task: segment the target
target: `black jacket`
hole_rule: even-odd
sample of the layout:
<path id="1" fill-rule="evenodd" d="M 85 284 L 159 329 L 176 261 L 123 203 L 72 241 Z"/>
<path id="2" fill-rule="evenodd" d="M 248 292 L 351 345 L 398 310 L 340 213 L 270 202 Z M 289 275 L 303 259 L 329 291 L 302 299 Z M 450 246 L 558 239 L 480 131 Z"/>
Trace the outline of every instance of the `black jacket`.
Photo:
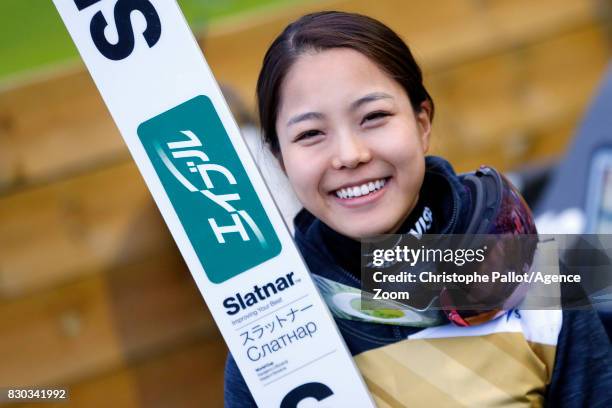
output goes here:
<path id="1" fill-rule="evenodd" d="M 608 340 L 596 314 L 591 311 L 563 311 L 553 360 L 545 389 L 546 405 L 575 407 L 590 406 L 612 406 L 612 362 Z M 436 219 L 430 232 L 446 234 L 459 234 L 464 233 L 472 211 L 472 198 L 469 190 L 447 162 L 440 158 L 428 157 L 426 163 L 426 174 L 418 204 L 401 228 L 407 229 L 420 214 L 421 209 L 426 205 L 433 208 Z M 295 241 L 310 270 L 324 277 L 350 286 L 359 287 L 360 282 L 357 276 L 336 252 L 339 244 L 343 247 L 352 245 L 349 239 L 332 231 L 306 210 L 302 210 L 295 218 Z M 352 355 L 358 359 L 370 352 L 404 341 L 411 335 L 418 335 L 423 329 L 404 326 L 383 325 L 351 320 L 335 319 L 340 331 Z M 225 374 L 225 398 L 226 408 L 256 406 L 231 355 L 229 354 Z M 525 324 L 528 331 L 538 329 Z M 503 376 L 503 367 L 500 366 L 498 375 Z"/>

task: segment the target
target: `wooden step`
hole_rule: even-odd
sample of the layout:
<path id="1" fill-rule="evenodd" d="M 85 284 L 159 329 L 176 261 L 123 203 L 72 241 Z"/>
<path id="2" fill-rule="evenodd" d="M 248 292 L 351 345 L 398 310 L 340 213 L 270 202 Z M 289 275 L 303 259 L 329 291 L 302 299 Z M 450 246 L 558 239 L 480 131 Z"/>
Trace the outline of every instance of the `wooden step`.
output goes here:
<path id="1" fill-rule="evenodd" d="M 15 300 L 0 302 L 0 358 L 2 365 L 0 372 L 0 384 L 18 386 L 71 383 L 142 360 L 178 346 L 190 339 L 217 336 L 218 331 L 190 274 L 175 250 L 157 254 L 132 265 L 116 269 L 109 273 L 93 275 L 74 283 Z"/>
<path id="2" fill-rule="evenodd" d="M 85 275 L 106 271 L 168 248 L 174 248 L 174 243 L 144 183 L 133 162 L 129 160 L 92 173 L 88 173 L 53 184 L 32 189 L 0 199 L 0 298 L 15 297 L 34 290 L 56 285 Z"/>
<path id="3" fill-rule="evenodd" d="M 609 56 L 600 27 L 588 27 L 501 55 L 483 59 L 429 75 L 426 80 L 438 109 L 434 123 L 434 151 L 452 160 L 465 155 L 507 169 L 527 161 L 561 154 L 596 88 L 605 69 Z M 556 134 L 551 130 L 558 129 L 560 124 L 568 132 Z M 489 156 L 490 150 L 499 150 L 500 154 Z M 536 144 L 540 147 L 532 148 Z"/>
<path id="4" fill-rule="evenodd" d="M 114 371 L 74 384 L 66 385 L 69 390 L 69 400 L 65 403 L 44 403 L 48 407 L 86 407 L 97 408 L 115 407 L 128 408 L 205 407 L 210 408 L 223 407 L 223 371 L 227 350 L 221 338 L 214 338 L 209 340 L 199 340 L 185 346 Z M 41 403 L 20 405 L 20 407 L 39 408 Z"/>

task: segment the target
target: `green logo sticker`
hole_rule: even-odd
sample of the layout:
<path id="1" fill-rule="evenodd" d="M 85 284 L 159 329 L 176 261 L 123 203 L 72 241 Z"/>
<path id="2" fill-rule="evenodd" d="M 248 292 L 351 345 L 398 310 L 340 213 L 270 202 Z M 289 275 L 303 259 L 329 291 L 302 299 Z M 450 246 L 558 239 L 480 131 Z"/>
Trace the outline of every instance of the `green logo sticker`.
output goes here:
<path id="1" fill-rule="evenodd" d="M 281 244 L 263 208 L 240 160 L 209 98 L 198 96 L 141 124 L 138 128 L 137 133 L 160 179 L 208 277 L 213 283 L 221 283 L 278 255 L 281 250 Z"/>

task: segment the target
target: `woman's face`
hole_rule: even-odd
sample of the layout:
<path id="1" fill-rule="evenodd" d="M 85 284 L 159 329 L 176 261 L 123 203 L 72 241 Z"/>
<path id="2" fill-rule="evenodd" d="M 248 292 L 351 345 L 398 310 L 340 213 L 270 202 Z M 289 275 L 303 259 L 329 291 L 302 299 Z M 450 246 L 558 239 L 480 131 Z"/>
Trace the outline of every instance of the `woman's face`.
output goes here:
<path id="1" fill-rule="evenodd" d="M 280 103 L 276 126 L 283 166 L 298 198 L 307 210 L 339 233 L 356 239 L 396 231 L 415 206 L 424 176 L 424 156 L 428 149 L 430 129 L 429 105 L 424 103 L 420 113 L 415 113 L 404 89 L 364 55 L 351 49 L 337 48 L 318 52 L 306 53 L 299 57 L 288 73 L 281 87 Z"/>

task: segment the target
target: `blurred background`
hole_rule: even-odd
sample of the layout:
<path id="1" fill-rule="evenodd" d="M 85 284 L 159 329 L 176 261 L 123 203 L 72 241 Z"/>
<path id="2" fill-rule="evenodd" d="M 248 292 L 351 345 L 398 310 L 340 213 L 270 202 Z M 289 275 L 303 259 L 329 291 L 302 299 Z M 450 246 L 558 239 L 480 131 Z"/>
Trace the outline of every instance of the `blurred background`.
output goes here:
<path id="1" fill-rule="evenodd" d="M 0 1 L 0 285 L 0 387 L 48 386 L 70 388 L 70 406 L 165 407 L 222 407 L 223 375 L 226 348 L 115 126 L 50 0 L 4 0 Z M 384 21 L 407 41 L 424 71 L 426 84 L 436 104 L 432 153 L 447 157 L 458 171 L 467 171 L 485 163 L 513 173 L 534 208 L 559 167 L 587 166 L 588 158 L 567 162 L 582 122 L 602 84 L 611 55 L 612 12 L 609 0 L 376 0 L 321 1 L 291 0 L 179 0 L 206 56 L 255 155 L 288 219 L 296 208 L 284 183 L 274 175 L 274 165 L 258 143 L 254 111 L 254 87 L 265 49 L 288 22 L 307 12 L 330 9 L 360 12 Z"/>

